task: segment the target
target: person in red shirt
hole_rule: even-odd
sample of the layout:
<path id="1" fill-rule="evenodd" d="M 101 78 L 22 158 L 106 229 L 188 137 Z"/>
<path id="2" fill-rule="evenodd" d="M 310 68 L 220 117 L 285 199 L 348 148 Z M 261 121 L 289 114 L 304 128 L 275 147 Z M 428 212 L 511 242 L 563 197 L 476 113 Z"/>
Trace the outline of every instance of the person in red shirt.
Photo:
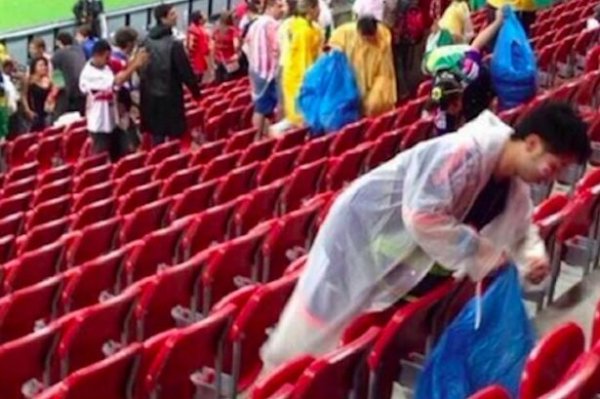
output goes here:
<path id="1" fill-rule="evenodd" d="M 220 17 L 219 22 L 213 34 L 214 48 L 214 56 L 216 64 L 215 78 L 218 83 L 232 79 L 239 70 L 240 66 L 239 57 L 240 59 L 240 35 L 238 29 L 234 26 L 234 22 L 232 14 L 228 12 L 223 12 Z"/>
<path id="2" fill-rule="evenodd" d="M 208 58 L 210 54 L 210 37 L 205 28 L 205 19 L 200 11 L 195 11 L 191 13 L 190 24 L 187 34 L 187 48 L 191 64 L 195 74 L 197 75 L 199 83 L 201 82 L 204 74 L 208 68 Z"/>

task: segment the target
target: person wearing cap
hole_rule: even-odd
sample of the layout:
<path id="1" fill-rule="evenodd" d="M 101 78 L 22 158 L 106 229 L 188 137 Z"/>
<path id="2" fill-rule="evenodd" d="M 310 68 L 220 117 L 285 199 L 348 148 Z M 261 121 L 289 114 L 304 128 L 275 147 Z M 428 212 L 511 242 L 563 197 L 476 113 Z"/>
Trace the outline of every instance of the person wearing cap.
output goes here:
<path id="1" fill-rule="evenodd" d="M 430 98 L 426 106 L 426 112 L 432 117 L 434 124 L 434 137 L 457 131 L 462 124 L 463 119 L 462 115 L 463 101 L 463 88 L 456 76 L 445 71 L 436 77 L 430 94 Z"/>

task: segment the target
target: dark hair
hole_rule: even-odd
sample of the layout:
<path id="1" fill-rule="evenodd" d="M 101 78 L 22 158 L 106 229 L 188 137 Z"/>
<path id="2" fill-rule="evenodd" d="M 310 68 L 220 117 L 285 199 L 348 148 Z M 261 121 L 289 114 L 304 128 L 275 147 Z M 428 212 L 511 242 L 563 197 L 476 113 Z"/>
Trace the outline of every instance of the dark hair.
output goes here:
<path id="1" fill-rule="evenodd" d="M 46 43 L 44 39 L 41 37 L 37 36 L 33 38 L 32 37 L 31 44 L 32 44 L 36 47 L 44 51 L 46 50 Z"/>
<path id="2" fill-rule="evenodd" d="M 73 36 L 69 33 L 64 31 L 59 33 L 56 37 L 56 41 L 60 43 L 65 46 L 67 46 L 72 45 L 74 41 Z"/>
<path id="3" fill-rule="evenodd" d="M 463 93 L 463 88 L 458 78 L 454 74 L 447 72 L 443 72 L 435 78 L 427 107 L 429 109 L 438 108 L 446 112 L 448 108 L 453 102 L 461 100 Z"/>
<path id="4" fill-rule="evenodd" d="M 46 66 L 49 66 L 48 61 L 46 58 L 42 57 L 36 57 L 31 60 L 29 66 L 29 71 L 30 75 L 34 75 L 36 66 L 40 61 L 46 64 Z"/>
<path id="5" fill-rule="evenodd" d="M 531 111 L 520 121 L 516 125 L 515 130 L 511 137 L 512 140 L 522 140 L 532 134 L 538 135 L 543 141 L 548 151 L 557 155 L 574 155 L 579 163 L 585 163 L 591 154 L 590 142 L 587 133 L 588 126 L 573 107 L 567 103 L 562 102 L 548 101 Z"/>
<path id="6" fill-rule="evenodd" d="M 173 7 L 173 5 L 171 4 L 160 4 L 154 8 L 154 15 L 156 22 L 160 24 L 162 19 L 166 17 L 169 13 Z"/>
<path id="7" fill-rule="evenodd" d="M 87 25 L 82 25 L 78 28 L 78 32 L 83 36 L 86 37 L 90 37 L 92 34 L 92 29 L 90 25 L 86 24 Z"/>
<path id="8" fill-rule="evenodd" d="M 190 22 L 197 25 L 201 23 L 204 19 L 204 17 L 201 11 L 197 10 L 194 10 L 190 15 Z"/>
<path id="9" fill-rule="evenodd" d="M 227 11 L 226 11 L 220 14 L 219 21 L 222 25 L 228 26 L 232 26 L 234 24 L 233 15 L 231 12 Z"/>
<path id="10" fill-rule="evenodd" d="M 95 42 L 92 49 L 92 56 L 103 54 L 107 52 L 111 52 L 111 47 L 108 41 L 102 39 Z"/>
<path id="11" fill-rule="evenodd" d="M 123 27 L 116 31 L 114 38 L 114 41 L 117 47 L 121 48 L 125 48 L 130 44 L 135 44 L 138 38 L 138 32 L 134 29 L 130 27 Z"/>
<path id="12" fill-rule="evenodd" d="M 297 0 L 286 0 L 287 5 L 288 9 L 288 14 L 289 16 L 293 16 L 297 15 L 297 4 L 298 4 Z"/>
<path id="13" fill-rule="evenodd" d="M 371 15 L 364 15 L 359 18 L 357 22 L 357 29 L 360 35 L 364 37 L 371 37 L 376 35 L 377 31 L 377 27 L 378 21 Z"/>

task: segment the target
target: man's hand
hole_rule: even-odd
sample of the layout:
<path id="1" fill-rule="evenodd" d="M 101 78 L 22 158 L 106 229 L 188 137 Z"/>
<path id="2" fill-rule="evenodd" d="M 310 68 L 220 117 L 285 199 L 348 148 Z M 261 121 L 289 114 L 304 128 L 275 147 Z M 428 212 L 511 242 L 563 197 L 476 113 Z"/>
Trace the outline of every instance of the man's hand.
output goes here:
<path id="1" fill-rule="evenodd" d="M 528 265 L 528 272 L 525 277 L 529 282 L 535 285 L 540 283 L 547 277 L 550 272 L 550 267 L 548 258 L 537 258 L 531 261 Z"/>
<path id="2" fill-rule="evenodd" d="M 145 65 L 148 61 L 150 56 L 147 50 L 143 48 L 141 48 L 136 54 L 132 62 L 134 64 L 135 68 L 136 69 L 140 68 Z"/>

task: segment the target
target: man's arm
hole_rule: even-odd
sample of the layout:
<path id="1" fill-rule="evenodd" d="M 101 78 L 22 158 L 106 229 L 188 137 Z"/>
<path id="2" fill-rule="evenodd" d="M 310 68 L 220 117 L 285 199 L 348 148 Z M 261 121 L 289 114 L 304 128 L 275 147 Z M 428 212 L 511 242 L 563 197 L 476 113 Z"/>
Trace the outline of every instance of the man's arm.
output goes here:
<path id="1" fill-rule="evenodd" d="M 197 78 L 194 73 L 182 43 L 178 41 L 174 43 L 172 51 L 172 64 L 180 79 L 189 89 L 194 99 L 200 99 L 200 91 Z"/>
<path id="2" fill-rule="evenodd" d="M 115 86 L 119 86 L 126 82 L 130 80 L 132 75 L 141 67 L 148 61 L 149 56 L 146 50 L 141 49 L 136 55 L 131 62 L 128 63 L 125 69 L 122 70 L 115 75 L 114 82 Z"/>
<path id="3" fill-rule="evenodd" d="M 479 51 L 481 51 L 487 47 L 487 46 L 497 34 L 499 30 L 502 25 L 504 19 L 504 15 L 503 8 L 498 8 L 496 12 L 496 17 L 494 21 L 486 27 L 476 36 L 471 45 L 474 48 Z"/>

